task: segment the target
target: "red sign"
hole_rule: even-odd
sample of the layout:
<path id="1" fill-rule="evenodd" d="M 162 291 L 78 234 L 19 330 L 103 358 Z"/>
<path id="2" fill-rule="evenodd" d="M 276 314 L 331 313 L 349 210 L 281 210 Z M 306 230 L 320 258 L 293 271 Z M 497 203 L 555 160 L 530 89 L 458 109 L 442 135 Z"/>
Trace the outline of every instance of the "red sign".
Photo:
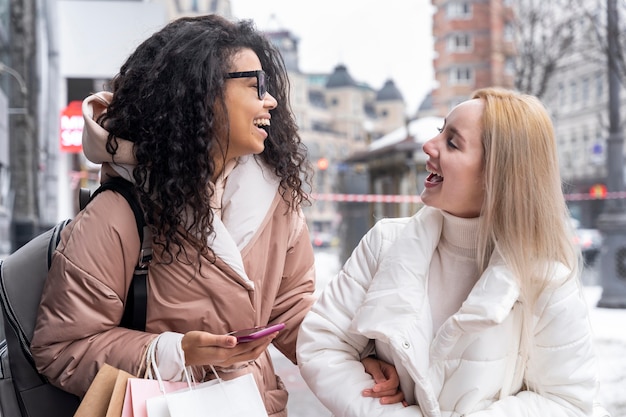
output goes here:
<path id="1" fill-rule="evenodd" d="M 62 152 L 71 153 L 78 153 L 82 152 L 82 134 L 84 123 L 82 112 L 82 101 L 71 101 L 68 105 L 61 113 L 60 126 L 60 148 Z"/>
<path id="2" fill-rule="evenodd" d="M 607 194 L 607 187 L 603 184 L 594 184 L 594 185 L 590 187 L 589 193 L 593 199 L 602 199 L 606 198 Z"/>

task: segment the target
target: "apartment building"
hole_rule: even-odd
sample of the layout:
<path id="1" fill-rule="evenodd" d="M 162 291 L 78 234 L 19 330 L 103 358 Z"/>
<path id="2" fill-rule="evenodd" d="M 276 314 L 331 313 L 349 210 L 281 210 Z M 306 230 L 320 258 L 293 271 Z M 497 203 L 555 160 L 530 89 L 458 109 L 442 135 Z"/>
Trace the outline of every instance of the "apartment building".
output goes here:
<path id="1" fill-rule="evenodd" d="M 550 111 L 554 122 L 560 160 L 560 166 L 569 208 L 572 214 L 584 228 L 596 228 L 598 216 L 604 211 L 604 201 L 601 197 L 607 186 L 607 141 L 609 137 L 609 99 L 608 66 L 606 54 L 596 37 L 599 32 L 602 36 L 606 31 L 606 7 L 599 2 L 589 1 L 583 3 L 586 7 L 585 12 L 580 13 L 581 19 L 575 22 L 575 47 L 560 63 L 557 70 L 558 75 L 552 79 L 543 100 Z M 619 87 L 619 112 L 623 121 L 626 114 L 626 92 L 623 81 Z M 592 195 L 595 190 L 600 190 L 599 195 Z"/>
<path id="2" fill-rule="evenodd" d="M 597 40 L 598 33 L 602 36 L 606 30 L 606 9 L 603 2 L 587 1 L 568 5 L 580 9 L 574 13 L 580 18 L 571 20 L 570 30 L 575 34 L 575 44 L 571 51 L 559 60 L 555 74 L 549 81 L 545 93 L 541 98 L 548 109 L 554 122 L 562 178 L 570 211 L 583 227 L 594 228 L 604 206 L 603 200 L 589 195 L 591 190 L 606 190 L 606 156 L 608 133 L 608 72 L 606 56 Z M 434 68 L 438 87 L 431 93 L 432 105 L 431 114 L 444 115 L 455 105 L 466 98 L 475 89 L 488 86 L 499 86 L 514 88 L 515 31 L 514 8 L 521 5 L 509 0 L 432 0 L 436 10 L 433 19 L 433 31 L 435 50 Z M 621 114 L 625 115 L 626 94 L 621 86 Z M 571 14 L 563 12 L 563 19 L 571 19 Z"/>
<path id="3" fill-rule="evenodd" d="M 513 11 L 506 0 L 432 0 L 435 11 L 433 18 L 433 31 L 435 55 L 433 63 L 437 86 L 432 93 L 432 106 L 436 115 L 445 116 L 452 107 L 468 98 L 474 89 L 490 86 L 500 86 L 510 88 L 514 85 L 514 61 L 515 52 L 512 19 Z"/>

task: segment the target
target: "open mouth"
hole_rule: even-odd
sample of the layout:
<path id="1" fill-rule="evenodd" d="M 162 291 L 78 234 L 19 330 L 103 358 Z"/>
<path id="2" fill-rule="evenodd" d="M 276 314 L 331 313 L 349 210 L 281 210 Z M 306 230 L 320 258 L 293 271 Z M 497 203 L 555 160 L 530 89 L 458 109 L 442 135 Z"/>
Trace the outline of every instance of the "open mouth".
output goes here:
<path id="1" fill-rule="evenodd" d="M 426 181 L 432 184 L 440 183 L 443 182 L 444 178 L 436 173 L 432 172 L 431 172 L 429 176 L 427 177 Z"/>
<path id="2" fill-rule="evenodd" d="M 267 131 L 270 125 L 270 120 L 268 119 L 255 119 L 253 122 L 253 124 L 257 127 Z"/>

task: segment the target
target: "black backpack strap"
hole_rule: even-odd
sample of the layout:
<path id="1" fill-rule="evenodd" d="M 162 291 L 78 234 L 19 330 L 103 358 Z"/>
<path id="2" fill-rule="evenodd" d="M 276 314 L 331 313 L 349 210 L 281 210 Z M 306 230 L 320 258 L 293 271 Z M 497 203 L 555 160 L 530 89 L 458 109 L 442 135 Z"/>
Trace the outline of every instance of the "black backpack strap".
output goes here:
<path id="1" fill-rule="evenodd" d="M 56 248 L 61 238 L 61 233 L 65 226 L 70 223 L 71 219 L 66 219 L 61 221 L 55 225 L 52 231 L 52 234 L 48 243 L 47 256 L 47 266 L 49 270 L 52 263 L 52 258 Z"/>
<path id="2" fill-rule="evenodd" d="M 80 188 L 79 191 L 79 210 L 83 210 L 87 204 L 88 204 L 91 199 L 91 190 L 88 188 Z"/>
<path id="3" fill-rule="evenodd" d="M 99 188 L 94 191 L 90 198 L 92 199 L 101 192 L 107 190 L 111 190 L 120 194 L 126 199 L 134 213 L 140 240 L 140 252 L 130 288 L 126 300 L 126 304 L 120 326 L 137 330 L 145 331 L 146 322 L 147 296 L 147 281 L 148 267 L 152 257 L 152 241 L 150 229 L 146 224 L 144 214 L 134 190 L 134 185 L 130 182 L 120 177 L 114 177 L 101 184 Z"/>

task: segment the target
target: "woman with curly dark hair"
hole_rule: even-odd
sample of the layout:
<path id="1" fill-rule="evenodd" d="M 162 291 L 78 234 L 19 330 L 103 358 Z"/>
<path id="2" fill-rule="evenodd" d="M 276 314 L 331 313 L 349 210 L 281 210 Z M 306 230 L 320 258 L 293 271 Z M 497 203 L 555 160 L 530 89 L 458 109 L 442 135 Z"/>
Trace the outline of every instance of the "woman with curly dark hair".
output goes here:
<path id="1" fill-rule="evenodd" d="M 288 101 L 288 79 L 281 56 L 250 21 L 232 22 L 215 15 L 177 19 L 142 43 L 123 65 L 112 83 L 112 91 L 89 96 L 83 103 L 84 122 L 83 145 L 87 158 L 102 165 L 102 180 L 118 175 L 133 182 L 153 236 L 153 259 L 149 266 L 146 332 L 119 327 L 140 244 L 130 207 L 118 193 L 100 192 L 64 231 L 53 260 L 42 299 L 32 349 L 39 371 L 58 387 L 82 397 L 104 362 L 139 376 L 147 375 L 146 352 L 156 351 L 156 367 L 164 380 L 181 380 L 185 366 L 192 366 L 197 380 L 213 378 L 212 367 L 227 380 L 246 373 L 253 373 L 270 416 L 286 416 L 287 392 L 275 373 L 267 347 L 272 344 L 295 363 L 295 344 L 300 323 L 314 301 L 314 256 L 301 206 L 308 198 L 303 188 L 309 173 L 305 154 Z M 241 329 L 283 322 L 285 329 L 243 344 L 228 333 Z M 371 370 L 382 382 L 376 395 L 396 402 L 402 393 L 396 393 L 397 380 L 385 379 L 380 363 Z"/>

